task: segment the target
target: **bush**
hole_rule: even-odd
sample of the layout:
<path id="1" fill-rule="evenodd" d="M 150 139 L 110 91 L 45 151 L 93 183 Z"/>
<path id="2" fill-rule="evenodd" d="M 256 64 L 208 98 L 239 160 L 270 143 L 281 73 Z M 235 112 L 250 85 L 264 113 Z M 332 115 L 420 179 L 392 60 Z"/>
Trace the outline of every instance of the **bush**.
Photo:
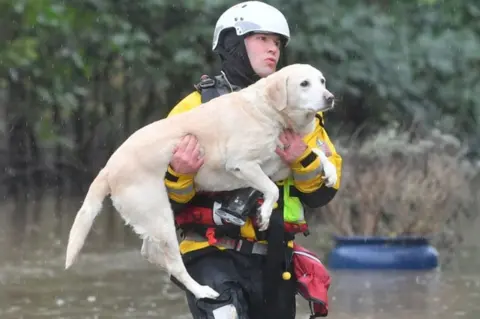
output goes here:
<path id="1" fill-rule="evenodd" d="M 341 187 L 335 199 L 328 205 L 318 212 L 333 233 L 341 235 L 375 235 L 386 236 L 417 235 L 435 238 L 439 247 L 450 247 L 458 243 L 462 239 L 459 227 L 467 225 L 475 217 L 480 206 L 480 165 L 464 160 L 465 148 L 454 136 L 442 134 L 436 129 L 425 135 L 415 137 L 407 133 L 399 133 L 397 129 L 393 128 L 383 131 L 362 143 L 358 143 L 354 140 L 343 140 L 338 147 L 344 158 L 344 167 Z"/>

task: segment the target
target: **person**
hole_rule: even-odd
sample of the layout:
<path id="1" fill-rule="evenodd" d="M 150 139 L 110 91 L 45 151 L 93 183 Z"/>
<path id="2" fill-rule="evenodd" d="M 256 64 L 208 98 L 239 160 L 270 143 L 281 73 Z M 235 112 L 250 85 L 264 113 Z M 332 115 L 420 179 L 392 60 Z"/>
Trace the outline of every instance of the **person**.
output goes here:
<path id="1" fill-rule="evenodd" d="M 254 191 L 238 190 L 230 192 L 202 193 L 195 191 L 194 178 L 204 161 L 200 151 L 201 147 L 194 135 L 186 135 L 175 148 L 165 179 L 170 201 L 174 209 L 177 227 L 182 231 L 180 248 L 188 273 L 201 284 L 208 285 L 221 294 L 216 300 L 198 300 L 187 291 L 187 303 L 194 319 L 206 318 L 210 319 L 227 318 L 255 319 L 260 318 L 295 318 L 297 289 L 292 262 L 292 250 L 295 234 L 308 233 L 308 226 L 304 218 L 304 205 L 314 208 L 324 206 L 333 199 L 340 185 L 341 166 L 342 158 L 336 151 L 323 125 L 323 113 L 316 116 L 315 132 L 303 137 L 290 131 L 283 132 L 279 138 L 285 147 L 276 149 L 277 154 L 291 166 L 293 174 L 290 178 L 277 184 L 281 195 L 273 212 L 268 230 L 260 232 L 256 226 L 255 213 L 261 201 L 261 196 L 248 208 L 250 215 L 236 223 L 218 214 L 221 207 L 228 206 L 236 196 L 243 196 L 243 202 L 248 203 Z M 254 1 L 247 1 L 232 6 L 219 17 L 214 32 L 212 50 L 219 55 L 222 64 L 220 74 L 211 77 L 203 76 L 195 86 L 195 90 L 184 98 L 170 111 L 168 117 L 188 111 L 204 102 L 223 94 L 239 90 L 276 71 L 279 59 L 290 39 L 289 26 L 285 17 L 279 10 L 265 3 Z M 333 189 L 323 185 L 320 161 L 312 151 L 312 147 L 321 147 L 336 166 L 339 179 Z M 239 126 L 238 130 L 249 129 Z"/>

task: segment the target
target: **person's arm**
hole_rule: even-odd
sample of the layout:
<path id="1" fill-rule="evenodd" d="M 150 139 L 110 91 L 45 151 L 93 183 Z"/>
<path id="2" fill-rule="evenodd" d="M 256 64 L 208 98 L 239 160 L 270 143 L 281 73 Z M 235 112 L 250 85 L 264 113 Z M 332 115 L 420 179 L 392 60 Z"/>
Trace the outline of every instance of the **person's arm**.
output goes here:
<path id="1" fill-rule="evenodd" d="M 173 153 L 171 161 L 164 179 L 170 201 L 173 206 L 178 207 L 189 202 L 195 196 L 196 192 L 194 186 L 194 176 L 203 163 L 203 159 L 199 157 L 199 146 L 198 142 L 194 136 L 186 136 L 177 146 Z M 181 113 L 186 112 L 201 104 L 201 97 L 198 92 L 193 92 L 177 104 L 170 112 L 167 117 L 174 116 Z"/>
<path id="2" fill-rule="evenodd" d="M 341 175 L 342 171 L 342 158 L 337 152 L 326 131 L 323 125 L 323 117 L 319 114 L 316 120 L 316 126 L 315 131 L 303 139 L 304 143 L 307 144 L 305 151 L 290 164 L 293 172 L 293 189 L 291 189 L 290 194 L 299 198 L 303 203 L 312 208 L 320 207 L 328 204 L 335 196 L 340 186 Z M 336 183 L 332 188 L 325 186 L 324 181 L 322 177 L 323 173 L 319 157 L 311 150 L 314 148 L 320 148 L 325 152 L 329 160 L 336 166 L 338 178 Z"/>
<path id="3" fill-rule="evenodd" d="M 164 181 L 166 186 L 169 198 L 172 204 L 177 204 L 179 205 L 188 203 L 195 195 L 194 181 L 193 174 L 184 174 L 176 172 L 173 168 L 169 165 Z"/>

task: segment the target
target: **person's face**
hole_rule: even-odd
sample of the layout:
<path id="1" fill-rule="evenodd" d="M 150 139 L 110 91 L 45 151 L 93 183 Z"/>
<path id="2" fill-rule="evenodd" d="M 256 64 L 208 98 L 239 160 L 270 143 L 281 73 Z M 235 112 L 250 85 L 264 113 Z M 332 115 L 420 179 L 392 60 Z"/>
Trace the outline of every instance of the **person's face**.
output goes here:
<path id="1" fill-rule="evenodd" d="M 247 53 L 253 70 L 262 78 L 267 76 L 274 72 L 275 72 L 280 56 L 280 51 L 281 41 L 279 36 L 274 34 L 263 34 L 259 33 L 250 35 L 245 38 L 245 44 Z"/>

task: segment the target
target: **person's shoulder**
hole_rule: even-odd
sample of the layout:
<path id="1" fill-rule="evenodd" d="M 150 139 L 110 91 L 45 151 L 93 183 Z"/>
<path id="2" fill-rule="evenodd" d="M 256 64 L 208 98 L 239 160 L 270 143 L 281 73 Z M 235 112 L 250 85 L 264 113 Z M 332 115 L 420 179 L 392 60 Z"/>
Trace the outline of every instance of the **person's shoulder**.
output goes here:
<path id="1" fill-rule="evenodd" d="M 315 116 L 316 118 L 316 124 L 317 128 L 319 126 L 323 128 L 324 128 L 324 116 L 323 112 L 317 112 Z"/>
<path id="2" fill-rule="evenodd" d="M 194 86 L 195 90 L 186 96 L 175 105 L 170 112 L 167 117 L 173 115 L 188 111 L 202 104 L 202 90 L 210 88 L 218 85 L 218 81 L 217 76 L 213 77 L 213 78 L 207 75 L 202 75 L 199 81 Z"/>
<path id="3" fill-rule="evenodd" d="M 170 112 L 167 117 L 188 111 L 196 107 L 201 104 L 201 94 L 196 90 L 186 96 L 175 105 Z"/>

